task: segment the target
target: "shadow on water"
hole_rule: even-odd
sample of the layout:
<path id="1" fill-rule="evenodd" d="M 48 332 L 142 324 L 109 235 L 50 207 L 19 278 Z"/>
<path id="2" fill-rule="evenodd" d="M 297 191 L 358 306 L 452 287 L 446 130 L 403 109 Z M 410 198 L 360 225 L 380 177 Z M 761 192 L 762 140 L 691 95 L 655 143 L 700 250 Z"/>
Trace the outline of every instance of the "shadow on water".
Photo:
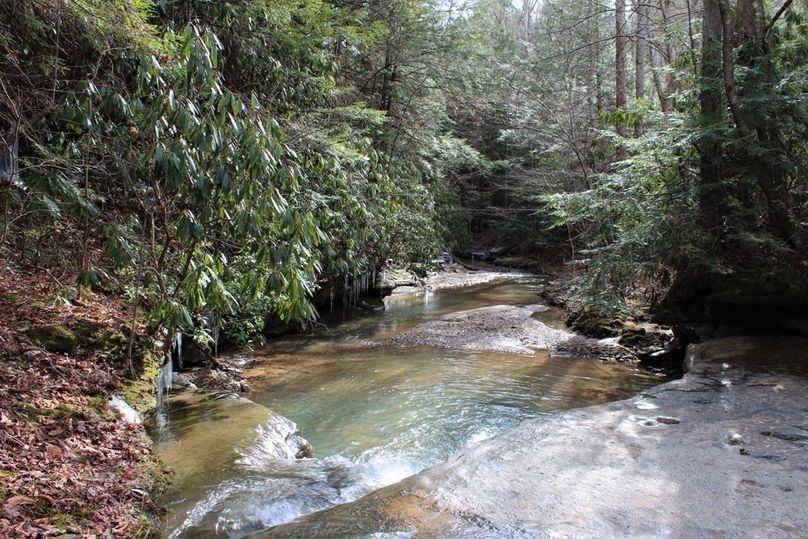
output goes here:
<path id="1" fill-rule="evenodd" d="M 451 312 L 497 304 L 524 305 L 538 303 L 538 282 L 522 276 L 462 289 L 448 289 L 419 295 L 388 298 L 386 311 L 374 316 L 348 321 L 319 334 L 282 337 L 258 353 L 261 360 L 248 372 L 254 406 L 215 399 L 169 403 L 160 446 L 181 464 L 167 526 L 177 537 L 243 536 L 289 522 L 324 509 L 352 501 L 449 458 L 463 448 L 510 429 L 528 419 L 556 411 L 626 398 L 663 380 L 634 366 L 609 364 L 585 359 L 550 358 L 548 352 L 539 350 L 532 356 L 493 352 L 457 351 L 423 347 L 398 347 L 389 340 L 404 329 Z M 315 448 L 315 458 L 293 461 L 265 458 L 259 450 L 263 441 L 255 429 L 272 413 L 268 409 L 292 419 Z M 563 312 L 550 309 L 538 318 L 549 325 L 563 326 Z M 191 464 L 201 457 L 207 461 L 203 468 Z M 363 533 L 359 523 L 351 533 Z M 203 458 L 212 451 L 217 458 Z"/>

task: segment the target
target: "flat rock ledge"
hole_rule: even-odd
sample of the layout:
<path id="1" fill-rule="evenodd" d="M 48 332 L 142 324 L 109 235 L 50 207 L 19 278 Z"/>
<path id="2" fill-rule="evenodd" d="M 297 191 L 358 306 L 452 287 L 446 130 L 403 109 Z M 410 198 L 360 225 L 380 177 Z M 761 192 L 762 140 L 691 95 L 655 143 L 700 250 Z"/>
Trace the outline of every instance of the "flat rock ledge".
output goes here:
<path id="1" fill-rule="evenodd" d="M 534 348 L 548 348 L 570 337 L 568 333 L 554 329 L 532 318 L 531 315 L 547 308 L 540 305 L 521 307 L 499 305 L 452 313 L 401 332 L 395 339 L 397 343 L 405 345 L 425 345 L 451 349 L 500 351 L 532 355 Z"/>
<path id="2" fill-rule="evenodd" d="M 462 288 L 491 282 L 496 280 L 510 278 L 521 272 L 506 269 L 498 270 L 469 270 L 459 265 L 450 269 L 432 273 L 425 279 L 421 280 L 408 273 L 400 271 L 389 271 L 385 273 L 382 282 L 382 286 L 392 289 L 392 295 L 415 294 L 449 288 Z"/>
<path id="3" fill-rule="evenodd" d="M 533 356 L 535 349 L 549 349 L 554 355 L 566 357 L 594 357 L 602 360 L 631 361 L 638 359 L 631 351 L 619 345 L 579 336 L 553 328 L 533 318 L 534 313 L 545 311 L 548 307 L 536 304 L 523 307 L 504 305 L 491 306 L 447 314 L 439 319 L 427 322 L 401 332 L 395 339 L 398 344 L 406 346 L 423 345 L 451 349 L 508 352 Z"/>
<path id="4" fill-rule="evenodd" d="M 687 349 L 690 369 L 682 379 L 665 383 L 629 400 L 559 413 L 523 423 L 519 427 L 467 449 L 446 462 L 352 503 L 330 510 L 329 523 L 345 522 L 346 529 L 327 528 L 335 536 L 361 525 L 363 530 L 433 537 L 806 537 L 808 533 L 808 366 L 808 339 L 783 334 L 716 339 Z M 272 536 L 318 536 L 316 522 L 323 522 L 323 514 L 276 529 Z"/>

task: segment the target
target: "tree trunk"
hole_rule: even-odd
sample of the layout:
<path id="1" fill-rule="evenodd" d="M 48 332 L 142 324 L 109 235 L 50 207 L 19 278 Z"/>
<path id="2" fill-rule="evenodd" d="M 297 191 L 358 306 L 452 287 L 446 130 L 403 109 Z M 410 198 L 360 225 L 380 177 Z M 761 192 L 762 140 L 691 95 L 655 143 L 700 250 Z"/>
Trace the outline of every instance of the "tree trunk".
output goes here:
<path id="1" fill-rule="evenodd" d="M 787 175 L 783 162 L 783 148 L 780 142 L 779 126 L 776 119 L 760 106 L 751 106 L 742 111 L 737 103 L 734 110 L 737 130 L 740 137 L 745 138 L 756 135 L 759 150 L 747 157 L 766 202 L 769 224 L 773 232 L 797 250 L 803 245 L 798 226 L 791 214 Z M 734 45 L 738 48 L 737 63 L 751 69 L 740 89 L 731 88 L 737 95 L 732 96 L 739 101 L 767 94 L 770 86 L 777 81 L 776 69 L 767 54 L 765 11 L 761 0 L 737 0 L 734 26 Z M 731 22 L 727 16 L 725 22 L 725 40 L 729 38 Z M 732 74 L 731 70 L 726 73 L 728 78 Z M 751 139 L 745 148 L 754 143 Z M 723 8 L 728 12 L 728 4 Z"/>
<path id="2" fill-rule="evenodd" d="M 702 54 L 700 74 L 700 97 L 702 133 L 699 148 L 701 156 L 700 167 L 701 184 L 699 190 L 699 206 L 700 226 L 710 234 L 718 234 L 724 222 L 724 196 L 721 179 L 722 150 L 717 130 L 722 118 L 722 109 L 721 90 L 723 81 L 721 39 L 722 25 L 718 0 L 704 0 L 703 13 L 702 46 Z"/>
<path id="3" fill-rule="evenodd" d="M 653 82 L 659 101 L 661 111 L 666 114 L 670 113 L 673 109 L 673 101 L 666 91 L 662 77 L 661 72 L 664 68 L 663 61 L 660 54 L 654 48 L 649 46 L 649 53 Z"/>
<path id="4" fill-rule="evenodd" d="M 389 113 L 392 106 L 392 77 L 393 75 L 391 46 L 389 40 L 385 48 L 385 54 L 383 72 L 383 79 L 380 98 L 380 109 Z"/>
<path id="5" fill-rule="evenodd" d="M 735 25 L 735 31 L 738 41 L 732 44 L 739 45 L 749 41 L 758 41 L 763 39 L 765 31 L 765 27 L 763 2 L 760 0 L 738 0 L 736 4 Z"/>
<path id="6" fill-rule="evenodd" d="M 617 132 L 622 136 L 627 136 L 627 130 L 624 122 L 619 119 L 619 112 L 626 108 L 627 100 L 627 75 L 626 52 L 627 39 L 625 29 L 625 0 L 616 0 L 615 5 L 615 38 L 616 42 L 615 71 L 615 107 L 618 114 L 618 118 L 616 122 Z M 618 150 L 617 157 L 620 161 L 626 157 L 625 151 L 622 147 Z"/>
<path id="7" fill-rule="evenodd" d="M 645 75 L 646 55 L 648 43 L 647 36 L 648 23 L 647 18 L 647 5 L 642 3 L 638 2 L 636 6 L 635 37 L 635 95 L 636 99 L 641 100 L 645 98 Z M 638 118 L 634 127 L 635 136 L 640 136 L 643 131 L 643 123 L 641 118 Z"/>
<path id="8" fill-rule="evenodd" d="M 588 0 L 587 18 L 588 50 L 588 61 L 587 94 L 591 117 L 596 118 L 601 108 L 601 100 L 598 76 L 599 55 L 600 51 L 599 38 L 599 21 L 596 11 L 596 6 L 594 0 Z"/>
<path id="9" fill-rule="evenodd" d="M 522 19 L 521 23 L 522 31 L 522 35 L 524 40 L 529 42 L 531 38 L 532 14 L 533 7 L 531 4 L 531 0 L 522 0 L 522 14 L 521 12 Z"/>

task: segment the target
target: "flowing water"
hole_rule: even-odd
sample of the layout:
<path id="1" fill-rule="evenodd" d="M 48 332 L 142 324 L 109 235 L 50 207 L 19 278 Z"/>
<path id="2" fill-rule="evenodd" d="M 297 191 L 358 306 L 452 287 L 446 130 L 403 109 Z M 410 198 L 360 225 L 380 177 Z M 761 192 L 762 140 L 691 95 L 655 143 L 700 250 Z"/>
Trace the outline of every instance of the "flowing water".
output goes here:
<path id="1" fill-rule="evenodd" d="M 316 334 L 282 337 L 256 354 L 262 359 L 249 370 L 250 401 L 218 394 L 182 393 L 171 397 L 153 431 L 164 459 L 178 471 L 169 498 L 171 508 L 166 531 L 176 537 L 244 536 L 291 521 L 300 516 L 348 502 L 444 460 L 464 447 L 503 432 L 527 419 L 559 410 L 626 398 L 663 380 L 635 366 L 610 364 L 587 359 L 550 358 L 544 350 L 530 356 L 491 352 L 456 351 L 424 347 L 399 347 L 388 340 L 403 329 L 450 312 L 497 304 L 523 305 L 536 303 L 538 282 L 530 276 L 513 276 L 490 283 L 462 289 L 447 289 L 425 294 L 387 298 L 385 312 L 342 323 Z M 285 444 L 294 437 L 286 424 L 269 410 L 293 420 L 315 449 L 315 457 L 296 461 Z M 553 309 L 533 316 L 549 325 L 563 328 L 561 311 Z"/>

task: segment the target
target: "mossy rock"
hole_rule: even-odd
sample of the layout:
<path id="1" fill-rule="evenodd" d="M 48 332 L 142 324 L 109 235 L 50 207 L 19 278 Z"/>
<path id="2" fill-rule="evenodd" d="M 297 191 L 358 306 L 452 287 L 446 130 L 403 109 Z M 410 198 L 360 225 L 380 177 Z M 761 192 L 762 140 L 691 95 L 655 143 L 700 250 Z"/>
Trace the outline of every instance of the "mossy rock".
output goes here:
<path id="1" fill-rule="evenodd" d="M 78 339 L 78 343 L 80 348 L 86 351 L 98 351 L 116 359 L 122 359 L 126 355 L 128 348 L 128 337 L 123 333 L 106 325 L 86 320 L 79 320 L 74 326 L 74 330 Z"/>
<path id="2" fill-rule="evenodd" d="M 587 306 L 580 310 L 571 314 L 567 320 L 567 325 L 576 331 L 585 335 L 596 338 L 604 338 L 613 337 L 619 335 L 626 319 L 626 315 L 618 311 L 603 309 L 597 306 Z"/>
<path id="3" fill-rule="evenodd" d="M 55 408 L 46 408 L 34 406 L 30 404 L 26 406 L 26 410 L 29 416 L 33 421 L 37 421 L 38 416 L 51 419 L 60 420 L 70 418 L 85 418 L 85 413 L 72 405 L 68 404 L 61 404 Z"/>
<path id="4" fill-rule="evenodd" d="M 63 326 L 57 325 L 35 326 L 25 333 L 34 343 L 50 352 L 57 353 L 71 354 L 75 352 L 78 346 L 78 337 L 74 332 Z"/>
<path id="5" fill-rule="evenodd" d="M 136 379 L 126 379 L 121 388 L 121 393 L 126 402 L 142 414 L 148 413 L 156 407 L 155 386 L 155 382 L 160 366 L 160 360 L 149 352 L 144 352 L 141 357 L 141 361 L 135 365 L 136 371 Z"/>
<path id="6" fill-rule="evenodd" d="M 496 265 L 504 267 L 530 270 L 535 271 L 540 271 L 541 267 L 537 260 L 525 257 L 515 256 L 506 256 L 502 257 L 497 257 L 494 262 Z"/>
<path id="7" fill-rule="evenodd" d="M 161 531 L 161 524 L 165 516 L 166 508 L 158 505 L 159 500 L 170 484 L 172 473 L 160 459 L 156 452 L 152 451 L 142 455 L 136 469 L 139 481 L 149 494 L 146 504 L 133 507 L 133 515 L 137 521 L 137 523 L 133 537 L 144 539 L 158 539 L 165 536 Z"/>
<path id="8" fill-rule="evenodd" d="M 659 334 L 649 333 L 642 329 L 634 331 L 624 331 L 620 337 L 619 344 L 641 352 L 649 352 L 661 349 L 664 345 L 665 340 Z"/>

